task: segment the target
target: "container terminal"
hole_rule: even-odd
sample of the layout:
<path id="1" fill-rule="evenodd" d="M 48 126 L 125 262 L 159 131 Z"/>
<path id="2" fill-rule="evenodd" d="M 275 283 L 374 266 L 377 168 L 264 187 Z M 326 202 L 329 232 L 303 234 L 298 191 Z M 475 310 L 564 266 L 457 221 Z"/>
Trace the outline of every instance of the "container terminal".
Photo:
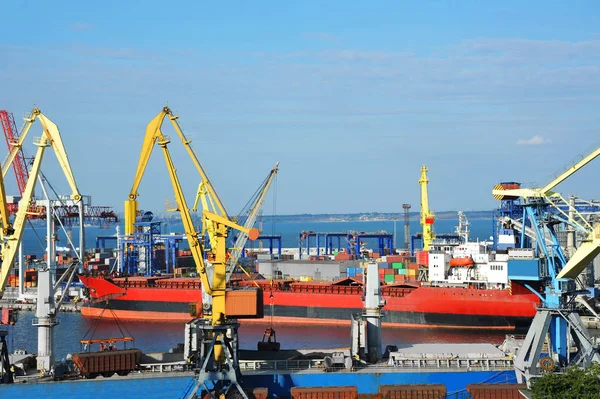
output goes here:
<path id="1" fill-rule="evenodd" d="M 38 354 L 7 353 L 6 330 L 0 331 L 1 389 L 10 394 L 25 392 L 67 397 L 92 392 L 125 395 L 130 389 L 166 397 L 157 385 L 169 390 L 169 397 L 347 397 L 448 397 L 452 394 L 468 397 L 517 397 L 545 373 L 562 372 L 571 365 L 586 367 L 599 360 L 597 345 L 587 332 L 577 306 L 596 312 L 583 296 L 588 293 L 585 282 L 577 281 L 600 252 L 600 225 L 572 200 L 551 190 L 600 154 L 599 147 L 542 188 L 526 188 L 515 182 L 497 184 L 491 194 L 501 202 L 498 234 L 492 243 L 471 242 L 468 237 L 468 223 L 462 214 L 456 235 L 436 235 L 433 228 L 435 216 L 428 208 L 427 167 L 421 169 L 421 234 L 411 239 L 406 251 L 397 251 L 390 244 L 390 236 L 382 233 L 301 233 L 297 258 L 285 259 L 281 249 L 266 260 L 245 251 L 247 241 L 261 238 L 255 221 L 279 164 L 272 169 L 241 217 L 233 218 L 227 212 L 171 110 L 167 106 L 148 124 L 133 185 L 125 203 L 125 232 L 116 236 L 118 249 L 113 274 L 110 253 L 100 250 L 89 260 L 82 242 L 58 278 L 54 232 L 62 217 L 52 202 L 78 212 L 82 238 L 87 206 L 79 193 L 57 125 L 35 107 L 11 149 L 0 182 L 3 245 L 0 292 L 4 291 L 17 258 L 20 288 L 26 283 L 21 248 L 24 226 L 34 202 L 38 214 L 46 211 L 47 237 L 46 264 L 38 268 L 34 279 L 37 291 L 34 325 L 38 330 Z M 167 353 L 142 353 L 131 336 L 82 338 L 82 351 L 73 354 L 66 363 L 56 364 L 53 354 L 54 329 L 65 295 L 56 301 L 56 291 L 64 282 L 63 294 L 77 277 L 86 285 L 90 300 L 80 311 L 96 318 L 107 312 L 119 318 L 185 317 L 182 346 Z M 274 321 L 298 323 L 344 320 L 351 330 L 350 346 L 337 349 L 284 350 L 276 339 L 276 322 L 268 327 L 256 351 L 240 350 L 238 336 L 239 324 L 267 317 Z M 152 215 L 138 210 L 138 191 L 147 163 L 156 144 L 162 149 L 185 233 L 170 240 L 153 227 Z M 382 342 L 381 327 L 386 324 L 401 328 L 421 326 L 440 328 L 479 326 L 526 332 L 523 337 L 511 336 L 499 347 L 489 344 L 420 344 L 401 347 Z M 193 210 L 201 204 L 201 229 L 196 229 L 168 148 L 171 138 L 161 132 L 164 119 L 168 118 L 201 177 Z M 39 120 L 45 134 L 34 141 L 37 149 L 22 192 L 21 204 L 11 219 L 3 180 L 31 126 Z M 40 178 L 44 199 L 33 199 L 46 146 L 53 148 L 71 188 L 71 196 L 50 200 L 50 184 Z M 290 282 L 280 277 L 292 275 L 305 254 L 305 262 L 325 262 L 332 258 L 340 278 L 330 283 L 320 283 L 316 267 L 312 275 Z M 177 240 L 186 240 L 197 278 L 174 277 L 184 271 L 168 260 Z M 153 267 L 159 242 L 163 251 L 167 276 L 157 276 Z M 2 324 L 8 326 L 17 322 L 15 309 L 2 309 Z M 259 262 L 245 262 L 254 269 L 244 280 L 236 271 L 245 261 L 243 255 Z M 378 238 L 377 252 L 363 247 L 361 238 Z M 435 313 L 425 298 L 447 305 L 449 311 Z M 311 254 L 310 237 L 316 238 L 316 252 Z M 333 254 L 333 241 L 345 239 L 346 249 L 339 242 Z M 414 249 L 417 238 L 422 241 L 422 251 Z M 175 295 L 156 296 L 161 290 Z"/>

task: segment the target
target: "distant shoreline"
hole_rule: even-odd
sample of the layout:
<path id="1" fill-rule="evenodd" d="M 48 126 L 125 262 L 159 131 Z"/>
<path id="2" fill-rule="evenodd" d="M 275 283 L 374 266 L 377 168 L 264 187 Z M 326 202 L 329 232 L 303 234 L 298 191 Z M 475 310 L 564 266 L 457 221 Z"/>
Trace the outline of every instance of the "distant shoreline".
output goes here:
<path id="1" fill-rule="evenodd" d="M 404 214 L 400 213 L 366 212 L 368 213 L 336 214 L 305 214 L 283 215 L 262 215 L 262 223 L 290 223 L 309 222 L 316 223 L 320 222 L 324 223 L 347 222 L 392 222 L 395 220 L 398 222 L 404 222 Z M 469 220 L 493 220 L 493 211 L 462 211 Z M 445 211 L 435 213 L 436 220 L 458 220 L 458 211 Z M 420 221 L 420 216 L 418 212 L 411 212 L 409 215 L 409 221 Z M 168 221 L 174 219 L 178 219 L 170 215 L 167 217 L 159 217 L 156 219 Z"/>

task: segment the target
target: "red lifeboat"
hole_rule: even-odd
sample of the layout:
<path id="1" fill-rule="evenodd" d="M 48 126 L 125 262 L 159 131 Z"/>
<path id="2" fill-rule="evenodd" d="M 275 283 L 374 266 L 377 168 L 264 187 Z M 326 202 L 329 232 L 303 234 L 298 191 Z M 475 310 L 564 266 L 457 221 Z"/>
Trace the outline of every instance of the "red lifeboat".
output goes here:
<path id="1" fill-rule="evenodd" d="M 450 266 L 459 267 L 469 267 L 474 265 L 473 260 L 470 258 L 453 258 L 449 261 Z"/>

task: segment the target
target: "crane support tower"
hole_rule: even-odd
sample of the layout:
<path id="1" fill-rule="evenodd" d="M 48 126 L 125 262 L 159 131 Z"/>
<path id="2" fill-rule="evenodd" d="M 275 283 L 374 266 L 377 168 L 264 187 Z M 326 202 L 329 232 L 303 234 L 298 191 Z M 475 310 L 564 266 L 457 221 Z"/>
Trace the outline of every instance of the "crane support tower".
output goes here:
<path id="1" fill-rule="evenodd" d="M 569 215 L 559 209 L 558 202 L 569 203 L 559 194 L 551 190 L 600 154 L 600 146 L 543 187 L 535 188 L 508 187 L 501 184 L 495 186 L 492 192 L 494 198 L 501 201 L 514 198 L 523 198 L 523 212 L 522 219 L 523 231 L 528 228 L 534 231 L 532 252 L 537 252 L 539 280 L 543 283 L 543 294 L 527 286 L 541 298 L 542 306 L 538 309 L 515 361 L 515 369 L 518 381 L 529 385 L 545 372 L 561 372 L 571 365 L 587 368 L 593 362 L 600 362 L 600 356 L 597 346 L 593 343 L 574 306 L 577 296 L 583 292 L 577 290 L 574 280 L 600 251 L 600 226 L 592 226 L 583 217 L 574 217 L 577 212 L 571 207 Z M 571 256 L 563 250 L 555 232 L 554 226 L 559 223 L 567 223 L 586 232 L 588 238 Z M 546 340 L 548 340 L 546 352 L 543 350 Z M 560 212 L 551 211 L 551 206 Z M 574 345 L 576 352 L 570 350 Z M 509 279 L 511 267 L 509 263 Z M 525 240 L 521 240 L 522 247 Z"/>
<path id="2" fill-rule="evenodd" d="M 428 170 L 426 166 L 422 166 L 421 171 L 421 177 L 419 181 L 421 188 L 420 220 L 423 232 L 423 251 L 429 251 L 431 244 L 435 238 L 433 231 L 434 215 L 429 209 L 428 190 L 427 186 L 429 181 L 427 177 L 427 172 Z"/>

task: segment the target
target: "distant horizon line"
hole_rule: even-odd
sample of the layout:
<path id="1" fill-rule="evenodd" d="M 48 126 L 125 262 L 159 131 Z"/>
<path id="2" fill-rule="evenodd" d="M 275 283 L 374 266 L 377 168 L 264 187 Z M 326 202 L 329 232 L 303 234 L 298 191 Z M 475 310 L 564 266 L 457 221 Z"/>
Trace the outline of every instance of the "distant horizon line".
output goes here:
<path id="1" fill-rule="evenodd" d="M 404 216 L 404 212 L 353 212 L 351 213 L 306 213 L 284 214 L 263 214 L 263 217 L 278 217 L 287 216 L 285 217 L 294 216 L 296 217 L 301 216 L 351 216 L 349 217 L 358 216 L 393 216 L 391 215 L 402 217 Z M 467 211 L 461 211 L 466 214 L 481 213 L 488 213 L 492 214 L 495 210 L 471 210 Z M 436 215 L 446 215 L 452 213 L 457 213 L 460 211 L 451 210 L 446 211 L 432 212 Z M 418 210 L 414 212 L 409 212 L 409 216 L 417 216 L 421 214 Z M 164 212 L 160 215 L 168 215 L 170 212 Z"/>

